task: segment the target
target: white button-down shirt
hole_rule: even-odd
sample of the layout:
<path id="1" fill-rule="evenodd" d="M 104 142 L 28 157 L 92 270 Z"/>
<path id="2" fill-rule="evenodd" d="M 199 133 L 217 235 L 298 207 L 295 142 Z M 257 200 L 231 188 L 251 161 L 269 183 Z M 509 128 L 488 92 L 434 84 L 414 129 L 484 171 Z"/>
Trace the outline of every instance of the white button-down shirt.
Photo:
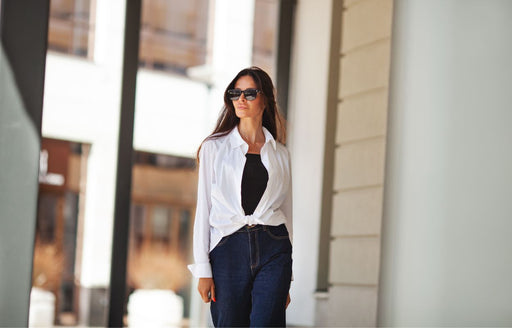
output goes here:
<path id="1" fill-rule="evenodd" d="M 245 215 L 241 200 L 241 182 L 246 159 L 245 155 L 248 150 L 248 144 L 244 141 L 236 127 L 228 134 L 216 139 L 205 140 L 199 153 L 199 170 L 197 204 L 195 217 L 193 246 L 195 263 L 188 266 L 193 275 L 198 278 L 205 277 L 212 277 L 212 272 L 209 260 L 209 254 L 224 236 L 230 235 L 245 225 L 259 224 L 276 226 L 285 223 L 292 239 L 292 214 L 291 175 L 290 160 L 288 152 L 284 145 L 275 141 L 272 135 L 267 129 L 263 128 L 266 140 L 260 151 L 262 162 L 268 172 L 269 177 L 266 189 L 252 215 Z"/>

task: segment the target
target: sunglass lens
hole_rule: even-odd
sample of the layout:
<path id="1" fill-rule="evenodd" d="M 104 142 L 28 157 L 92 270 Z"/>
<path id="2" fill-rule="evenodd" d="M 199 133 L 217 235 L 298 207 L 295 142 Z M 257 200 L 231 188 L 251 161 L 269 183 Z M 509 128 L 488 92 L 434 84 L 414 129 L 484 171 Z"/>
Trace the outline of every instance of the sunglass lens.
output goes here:
<path id="1" fill-rule="evenodd" d="M 232 90 L 228 90 L 228 95 L 230 99 L 230 100 L 235 101 L 233 100 L 238 100 L 240 97 L 242 92 L 240 91 L 242 90 L 230 89 Z"/>
<path id="2" fill-rule="evenodd" d="M 248 89 L 244 91 L 244 95 L 247 100 L 252 100 L 256 99 L 257 94 L 257 90 L 255 89 Z"/>

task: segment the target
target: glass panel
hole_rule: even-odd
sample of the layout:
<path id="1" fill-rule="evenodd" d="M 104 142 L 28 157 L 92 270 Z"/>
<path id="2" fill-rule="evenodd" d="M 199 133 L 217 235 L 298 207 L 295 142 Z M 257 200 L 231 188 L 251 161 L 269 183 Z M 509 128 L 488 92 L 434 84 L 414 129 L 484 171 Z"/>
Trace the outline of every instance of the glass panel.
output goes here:
<path id="1" fill-rule="evenodd" d="M 54 242 L 55 236 L 56 217 L 58 198 L 57 196 L 52 194 L 40 193 L 39 198 L 38 211 L 37 230 L 37 234 L 40 242 L 49 244 Z"/>
<path id="2" fill-rule="evenodd" d="M 161 244 L 165 246 L 170 243 L 171 236 L 170 235 L 171 219 L 171 215 L 172 211 L 168 208 L 159 206 L 155 206 L 153 209 L 152 224 L 152 242 L 156 244 Z"/>
<path id="3" fill-rule="evenodd" d="M 73 312 L 74 299 L 76 296 L 74 276 L 75 263 L 76 259 L 75 253 L 76 249 L 77 239 L 78 208 L 79 202 L 79 195 L 74 192 L 66 192 L 64 196 L 64 234 L 62 243 L 63 247 L 64 265 L 60 293 L 59 297 L 60 302 L 59 313 L 62 313 L 61 318 L 61 322 L 67 325 L 76 323 L 76 319 Z"/>
<path id="4" fill-rule="evenodd" d="M 143 245 L 145 233 L 144 233 L 146 218 L 146 209 L 143 205 L 132 203 L 131 209 L 130 228 L 131 226 L 130 237 L 129 252 L 135 251 L 131 248 L 140 249 Z"/>
<path id="5" fill-rule="evenodd" d="M 89 39 L 93 39 L 92 35 L 93 23 L 91 12 L 93 0 L 52 0 L 50 3 L 50 14 L 48 36 L 48 48 L 57 51 L 86 57 L 90 49 Z"/>
<path id="6" fill-rule="evenodd" d="M 253 65 L 258 66 L 265 70 L 271 77 L 275 78 L 276 69 L 275 68 L 277 50 L 276 48 L 278 28 L 279 0 L 255 0 L 254 26 L 253 45 Z"/>
<path id="7" fill-rule="evenodd" d="M 76 324 L 78 319 L 75 310 L 78 291 L 75 280 L 78 233 L 81 173 L 85 174 L 85 168 L 80 166 L 86 159 L 81 145 L 77 143 L 55 139 L 43 138 L 41 148 L 39 182 L 39 195 L 36 234 L 36 243 L 34 252 L 33 271 L 33 289 L 30 321 L 32 325 L 54 323 L 44 321 L 49 320 L 56 314 L 58 315 L 53 320 L 59 325 L 71 326 Z M 45 316 L 44 307 L 53 309 L 50 316 Z M 50 307 L 44 303 L 48 298 L 53 302 Z"/>
<path id="8" fill-rule="evenodd" d="M 141 304 L 136 300 L 146 297 L 145 289 L 159 290 L 168 295 L 168 299 L 175 299 L 180 308 L 173 314 L 179 325 L 186 324 L 189 315 L 191 278 L 186 266 L 189 261 L 189 251 L 182 252 L 186 245 L 187 249 L 191 248 L 189 235 L 183 235 L 182 231 L 191 227 L 190 217 L 181 213 L 192 211 L 195 197 L 196 175 L 194 168 L 195 160 L 190 158 L 136 151 L 132 183 L 132 197 L 134 204 L 132 209 L 127 289 L 130 296 L 127 302 L 127 321 L 135 323 L 140 321 L 143 315 L 158 308 L 154 306 L 150 310 L 146 306 L 154 301 L 146 300 Z M 166 313 L 152 313 L 155 318 L 165 318 L 169 320 Z"/>
<path id="9" fill-rule="evenodd" d="M 274 69 L 278 0 L 257 1 L 161 0 L 142 0 L 142 23 L 139 54 L 140 65 L 137 77 L 136 106 L 134 132 L 135 161 L 132 178 L 132 201 L 145 208 L 148 220 L 145 224 L 142 238 L 132 231 L 137 228 L 132 224 L 128 289 L 131 295 L 127 305 L 128 322 L 137 322 L 137 315 L 151 309 L 136 306 L 139 293 L 144 287 L 142 275 L 153 275 L 153 284 L 150 288 L 171 290 L 180 297 L 179 303 L 184 305 L 175 316 L 181 325 L 206 326 L 205 318 L 191 317 L 202 304 L 192 283 L 192 278 L 185 265 L 192 262 L 192 234 L 196 200 L 197 174 L 195 167 L 196 152 L 203 139 L 211 132 L 223 103 L 223 92 L 227 84 L 241 68 L 257 64 L 273 75 Z M 169 270 L 178 282 L 171 286 L 163 281 L 156 283 L 158 273 Z M 148 260 L 159 256 L 163 259 L 152 263 Z M 155 319 L 168 314 L 153 313 Z M 146 258 L 143 272 L 141 261 Z M 164 262 L 168 267 L 161 267 Z"/>
<path id="10" fill-rule="evenodd" d="M 30 317 L 31 325 L 50 326 L 106 326 L 108 312 L 112 233 L 115 196 L 115 185 L 119 119 L 121 75 L 124 32 L 124 0 L 51 0 L 48 41 L 49 47 L 46 62 L 44 103 L 42 123 L 42 142 L 39 198 L 38 237 L 35 251 L 34 271 L 46 270 L 45 279 L 35 273 L 33 287 L 41 287 L 31 299 L 32 313 L 40 313 L 39 317 Z M 44 279 L 53 284 L 48 287 L 43 284 Z"/>
<path id="11" fill-rule="evenodd" d="M 191 213 L 190 209 L 183 209 L 180 213 L 179 237 L 179 252 L 184 255 L 185 258 L 192 260 L 191 255 L 191 249 L 190 245 L 192 244 L 192 229 L 193 227 L 191 217 Z"/>
<path id="12" fill-rule="evenodd" d="M 172 72 L 185 75 L 187 68 L 204 64 L 206 59 L 206 42 L 208 6 L 209 0 L 143 0 L 141 24 L 140 45 L 139 58 L 141 67 Z"/>

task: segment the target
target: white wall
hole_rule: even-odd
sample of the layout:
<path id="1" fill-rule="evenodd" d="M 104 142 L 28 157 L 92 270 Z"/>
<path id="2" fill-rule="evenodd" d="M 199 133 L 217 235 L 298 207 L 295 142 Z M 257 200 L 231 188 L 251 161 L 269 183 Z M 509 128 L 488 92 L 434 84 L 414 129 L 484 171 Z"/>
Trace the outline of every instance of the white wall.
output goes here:
<path id="1" fill-rule="evenodd" d="M 293 190 L 294 196 L 294 239 L 293 243 L 294 275 L 291 290 L 292 301 L 287 312 L 287 320 L 289 324 L 314 326 L 315 298 L 317 272 L 322 190 L 325 137 L 325 122 L 327 107 L 328 72 L 330 44 L 332 0 L 298 0 L 294 27 L 289 101 L 288 136 L 289 149 L 292 157 Z"/>
<path id="2" fill-rule="evenodd" d="M 139 70 L 137 77 L 136 104 L 134 134 L 134 149 L 156 153 L 171 154 L 177 156 L 195 157 L 195 152 L 207 133 L 211 130 L 211 122 L 209 118 L 211 109 L 209 90 L 205 84 L 192 81 L 188 79 L 159 72 L 144 70 Z M 220 109 L 222 98 L 215 103 Z"/>
<path id="3" fill-rule="evenodd" d="M 511 194 L 512 176 L 511 127 L 512 117 L 510 93 L 512 89 L 512 39 L 509 32 L 512 28 L 512 2 L 507 0 L 466 0 L 395 0 L 388 136 L 388 149 L 383 229 L 383 249 L 379 305 L 379 326 L 512 326 L 512 268 L 511 253 L 512 209 Z"/>

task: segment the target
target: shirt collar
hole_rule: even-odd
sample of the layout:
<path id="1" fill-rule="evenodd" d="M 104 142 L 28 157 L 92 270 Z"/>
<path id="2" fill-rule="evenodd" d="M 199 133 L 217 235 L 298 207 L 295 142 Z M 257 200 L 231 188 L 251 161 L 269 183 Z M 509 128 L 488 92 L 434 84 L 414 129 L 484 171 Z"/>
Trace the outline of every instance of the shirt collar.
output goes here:
<path id="1" fill-rule="evenodd" d="M 230 143 L 232 148 L 240 147 L 247 144 L 243 139 L 240 134 L 238 130 L 238 129 L 237 125 L 229 134 Z M 276 150 L 276 142 L 274 138 L 270 132 L 264 127 L 263 128 L 262 126 L 265 137 L 265 144 L 270 142 L 272 145 L 274 150 Z"/>

